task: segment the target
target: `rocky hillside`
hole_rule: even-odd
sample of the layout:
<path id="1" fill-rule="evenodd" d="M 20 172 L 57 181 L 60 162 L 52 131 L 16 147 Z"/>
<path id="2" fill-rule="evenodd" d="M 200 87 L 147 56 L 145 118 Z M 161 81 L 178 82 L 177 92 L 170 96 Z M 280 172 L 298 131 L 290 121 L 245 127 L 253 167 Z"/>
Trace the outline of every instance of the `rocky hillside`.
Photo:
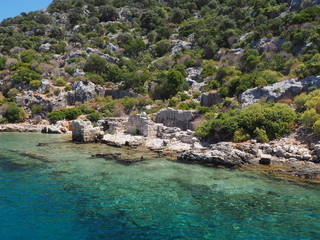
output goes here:
<path id="1" fill-rule="evenodd" d="M 196 122 L 200 124 L 197 131 L 199 136 L 213 140 L 223 137 L 240 141 L 253 137 L 264 141 L 276 138 L 289 131 L 294 126 L 301 124 L 301 119 L 290 107 L 296 108 L 293 98 L 303 92 L 310 92 L 319 86 L 317 81 L 299 89 L 272 99 L 260 94 L 253 102 L 271 100 L 283 103 L 274 105 L 253 105 L 263 112 L 262 116 L 269 115 L 268 111 L 277 112 L 277 120 L 269 119 L 279 125 L 270 127 L 267 123 L 259 124 L 244 123 L 234 119 L 247 114 L 252 110 L 241 109 L 243 97 L 268 85 L 276 84 L 272 91 L 281 92 L 282 86 L 298 82 L 302 79 L 316 78 L 320 71 L 320 10 L 319 1 L 286 0 L 258 1 L 213 0 L 209 1 L 199 0 L 153 1 L 138 0 L 134 1 L 90 0 L 55 0 L 45 9 L 28 13 L 22 13 L 17 17 L 5 19 L 0 25 L 0 88 L 0 123 L 26 121 L 40 122 L 47 119 L 53 122 L 64 119 L 86 118 L 94 122 L 103 117 L 122 116 L 141 111 L 153 113 L 167 107 L 185 110 L 197 110 L 199 116 Z M 317 104 L 303 106 L 300 112 L 315 110 L 312 124 L 304 124 L 311 128 L 319 118 Z M 282 116 L 280 112 L 287 112 L 290 116 Z"/>

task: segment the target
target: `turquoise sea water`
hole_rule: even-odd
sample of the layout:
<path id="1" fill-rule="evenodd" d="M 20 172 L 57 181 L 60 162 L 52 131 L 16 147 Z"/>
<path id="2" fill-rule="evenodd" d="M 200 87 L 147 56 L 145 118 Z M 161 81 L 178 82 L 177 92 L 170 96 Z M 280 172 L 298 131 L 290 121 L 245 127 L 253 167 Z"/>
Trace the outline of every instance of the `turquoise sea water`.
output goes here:
<path id="1" fill-rule="evenodd" d="M 100 144 L 75 144 L 68 142 L 69 136 L 16 133 L 0 133 L 0 240 L 27 239 L 38 240 L 65 239 L 71 240 L 116 239 L 300 239 L 320 239 L 320 190 L 318 184 L 293 183 L 275 179 L 262 174 L 244 171 L 212 168 L 198 165 L 178 163 L 162 159 L 155 159 L 131 165 L 126 165 L 110 160 L 91 158 L 92 153 L 119 151 Z M 38 142 L 52 142 L 49 146 L 37 147 Z"/>

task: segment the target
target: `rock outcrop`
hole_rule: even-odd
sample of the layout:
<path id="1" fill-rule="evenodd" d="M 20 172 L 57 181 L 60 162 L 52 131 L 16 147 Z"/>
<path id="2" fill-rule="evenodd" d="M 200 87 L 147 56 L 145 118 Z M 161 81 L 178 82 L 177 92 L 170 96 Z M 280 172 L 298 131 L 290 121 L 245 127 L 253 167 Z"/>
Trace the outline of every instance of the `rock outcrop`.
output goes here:
<path id="1" fill-rule="evenodd" d="M 193 122 L 197 115 L 197 112 L 194 110 L 190 110 L 186 111 L 182 110 L 177 110 L 170 108 L 166 109 L 164 109 L 157 113 L 156 117 L 156 121 L 157 123 L 161 123 L 165 126 L 170 127 L 177 127 L 181 129 L 181 130 L 185 130 L 189 129 L 192 130 L 194 129 Z"/>
<path id="2" fill-rule="evenodd" d="M 23 124 L 25 125 L 17 124 L 0 124 L 0 132 L 40 132 L 41 130 L 44 126 L 42 125 L 37 125 Z"/>
<path id="3" fill-rule="evenodd" d="M 91 82 L 89 82 L 85 84 L 81 81 L 80 81 L 73 83 L 72 86 L 73 91 L 71 91 L 67 93 L 67 97 L 68 105 L 73 105 L 76 103 L 74 102 L 79 102 L 83 103 L 86 102 L 95 97 L 95 84 Z"/>
<path id="4" fill-rule="evenodd" d="M 288 97 L 292 98 L 293 97 L 303 92 L 303 91 L 307 91 L 309 87 L 313 87 L 320 88 L 320 76 L 310 76 L 300 80 L 292 79 L 275 83 L 275 84 L 260 88 L 257 87 L 246 91 L 240 95 L 239 99 L 243 106 L 247 106 L 256 102 L 263 98 L 267 101 L 272 101 L 276 102 L 281 99 Z"/>
<path id="5" fill-rule="evenodd" d="M 185 41 L 179 40 L 171 40 L 171 43 L 174 45 L 172 49 L 171 50 L 171 56 L 172 56 L 183 51 L 185 49 L 192 49 L 193 47 L 193 43 Z"/>
<path id="6" fill-rule="evenodd" d="M 233 148 L 230 144 L 226 143 L 220 143 L 218 144 L 214 144 L 210 146 L 210 149 L 204 151 L 202 150 L 198 150 L 186 151 L 179 156 L 177 160 L 186 161 L 199 162 L 209 164 L 226 166 L 227 167 L 233 167 L 242 165 L 249 162 L 250 159 L 254 158 L 254 156 L 246 152 Z"/>
<path id="7" fill-rule="evenodd" d="M 56 110 L 60 110 L 65 109 L 68 105 L 67 100 L 64 93 L 58 96 L 47 97 L 47 96 L 30 91 L 26 91 L 21 94 L 16 96 L 15 98 L 15 102 L 20 105 L 23 106 L 28 109 L 31 109 L 33 105 L 41 105 L 43 108 L 43 113 L 47 113 Z"/>
<path id="8" fill-rule="evenodd" d="M 186 70 L 188 74 L 186 80 L 191 87 L 192 90 L 196 90 L 201 91 L 205 84 L 201 76 L 202 67 L 199 67 L 197 68 L 192 67 L 187 69 Z"/>
<path id="9" fill-rule="evenodd" d="M 59 121 L 54 125 L 52 125 L 46 126 L 41 129 L 41 133 L 56 134 L 58 134 L 67 133 L 68 129 L 68 125 L 67 127 L 63 122 L 64 121 Z"/>
<path id="10" fill-rule="evenodd" d="M 72 140 L 78 142 L 94 142 L 102 139 L 104 134 L 99 127 L 93 127 L 90 121 L 84 121 L 76 120 L 72 122 Z"/>

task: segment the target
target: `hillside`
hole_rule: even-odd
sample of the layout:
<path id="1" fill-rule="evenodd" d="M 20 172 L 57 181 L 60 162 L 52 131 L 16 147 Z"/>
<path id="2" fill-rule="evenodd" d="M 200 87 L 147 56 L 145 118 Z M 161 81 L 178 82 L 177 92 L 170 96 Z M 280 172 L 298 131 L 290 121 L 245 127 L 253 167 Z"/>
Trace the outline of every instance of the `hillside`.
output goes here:
<path id="1" fill-rule="evenodd" d="M 299 80 L 320 74 L 320 1 L 263 0 L 257 1 L 186 0 L 164 1 L 143 0 L 129 1 L 94 0 L 54 0 L 48 8 L 4 20 L 0 25 L 0 87 L 0 123 L 28 121 L 37 123 L 46 118 L 52 122 L 63 119 L 74 119 L 81 116 L 94 122 L 103 117 L 118 117 L 142 111 L 153 114 L 166 106 L 184 110 L 196 109 L 200 115 L 198 122 L 202 122 L 197 129 L 198 136 L 211 140 L 231 139 L 241 141 L 251 138 L 266 141 L 279 137 L 302 124 L 320 135 L 320 124 L 319 91 L 315 91 L 316 83 L 291 94 L 283 95 L 275 100 L 281 103 L 258 103 L 242 109 L 240 96 L 248 89 L 258 88 L 295 78 Z M 294 100 L 295 96 L 305 91 L 312 93 L 301 95 Z"/>

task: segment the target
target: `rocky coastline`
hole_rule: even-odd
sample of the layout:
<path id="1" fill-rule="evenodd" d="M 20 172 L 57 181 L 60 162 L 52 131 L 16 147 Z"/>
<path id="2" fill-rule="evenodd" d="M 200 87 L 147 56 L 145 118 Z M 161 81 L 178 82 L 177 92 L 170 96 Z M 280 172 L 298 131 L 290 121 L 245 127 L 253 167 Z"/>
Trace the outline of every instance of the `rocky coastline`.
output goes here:
<path id="1" fill-rule="evenodd" d="M 238 168 L 255 169 L 278 176 L 297 177 L 301 179 L 310 179 L 313 181 L 320 181 L 320 142 L 314 143 L 318 141 L 314 139 L 310 140 L 306 134 L 298 131 L 283 138 L 266 143 L 259 143 L 253 140 L 242 143 L 222 142 L 213 144 L 200 141 L 195 135 L 194 131 L 190 130 L 190 122 L 193 112 L 186 113 L 185 111 L 178 112 L 179 110 L 166 109 L 161 113 L 162 121 L 166 124 L 154 122 L 151 117 L 144 113 L 125 118 L 108 118 L 98 121 L 98 126 L 94 127 L 89 121 L 75 120 L 71 122 L 65 121 L 59 121 L 54 125 L 10 124 L 6 124 L 0 125 L 0 132 L 26 132 L 59 133 L 72 133 L 72 140 L 75 142 L 100 142 L 115 147 L 125 147 L 131 149 L 139 148 L 148 149 L 156 153 L 160 156 L 184 162 L 203 164 L 211 166 L 221 166 L 231 168 Z M 127 163 L 132 163 L 145 160 L 143 157 L 122 157 L 117 155 L 117 160 Z M 180 118 L 182 113 L 189 117 L 184 123 Z M 111 157 L 106 153 L 101 153 L 98 157 Z M 180 130 L 183 128 L 187 130 Z"/>

